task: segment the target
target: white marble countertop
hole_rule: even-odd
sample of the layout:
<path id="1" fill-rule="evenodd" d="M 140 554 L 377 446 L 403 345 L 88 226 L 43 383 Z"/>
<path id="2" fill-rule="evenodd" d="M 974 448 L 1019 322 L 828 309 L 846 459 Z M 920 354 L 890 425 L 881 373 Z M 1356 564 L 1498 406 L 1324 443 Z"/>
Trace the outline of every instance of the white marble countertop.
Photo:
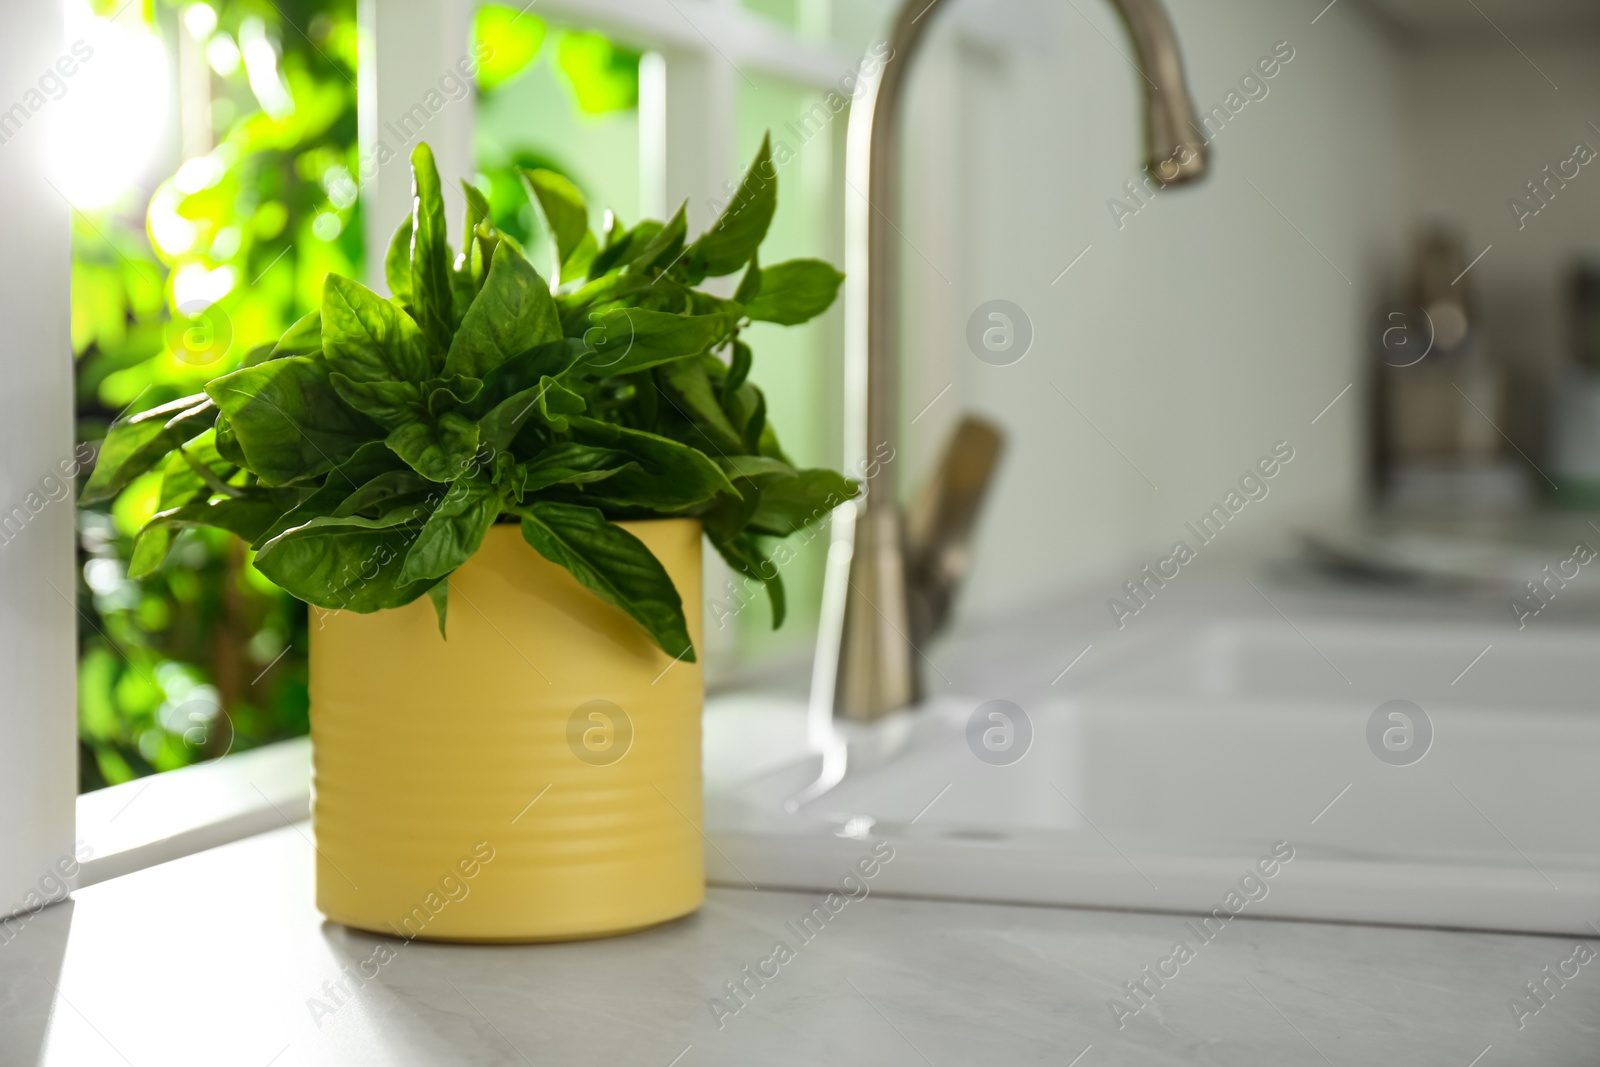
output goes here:
<path id="1" fill-rule="evenodd" d="M 1240 919 L 1202 945 L 1178 915 L 899 900 L 877 895 L 849 904 L 807 944 L 787 927 L 821 901 L 821 894 L 714 889 L 699 914 L 654 930 L 611 940 L 544 946 L 411 945 L 324 923 L 311 904 L 311 848 L 305 827 L 287 827 L 83 889 L 74 900 L 33 916 L 0 945 L 0 1064 L 30 1067 L 292 1067 L 296 1065 L 635 1064 L 650 1067 L 854 1064 L 894 1065 L 1045 1064 L 1079 1067 L 1173 1064 L 1494 1067 L 1504 1064 L 1587 1067 L 1600 1063 L 1600 958 L 1584 965 L 1520 1027 L 1507 1003 L 1574 953 L 1571 939 Z M 1180 938 L 1199 948 L 1120 1030 L 1107 1001 L 1171 953 Z M 723 986 L 770 956 L 781 937 L 794 955 L 719 1024 L 711 998 L 737 1007 Z"/>

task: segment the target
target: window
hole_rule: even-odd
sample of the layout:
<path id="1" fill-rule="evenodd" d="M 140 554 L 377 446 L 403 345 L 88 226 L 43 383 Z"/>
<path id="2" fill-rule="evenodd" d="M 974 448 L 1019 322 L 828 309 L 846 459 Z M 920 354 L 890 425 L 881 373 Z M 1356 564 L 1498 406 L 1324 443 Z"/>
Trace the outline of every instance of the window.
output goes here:
<path id="1" fill-rule="evenodd" d="M 361 273 L 363 256 L 357 174 L 357 30 L 354 0 L 325 0 L 301 26 L 273 7 L 224 2 L 168 6 L 118 5 L 96 15 L 84 1 L 72 6 L 68 35 L 87 44 L 81 70 L 64 95 L 59 125 L 47 131 L 74 150 L 56 161 L 54 181 L 73 205 L 72 329 L 78 441 L 98 441 L 110 421 L 196 392 L 207 379 L 235 367 L 316 305 L 327 272 Z M 133 537 L 149 516 L 172 505 L 155 470 L 78 514 L 78 718 L 80 789 L 89 790 L 306 733 L 306 611 L 259 575 L 240 541 L 216 530 L 187 530 L 173 538 L 166 564 L 139 574 L 165 547 L 158 536 Z"/>
<path id="2" fill-rule="evenodd" d="M 886 6 L 797 0 L 541 0 L 536 20 L 522 7 L 473 5 L 467 0 L 323 0 L 282 8 L 227 0 L 178 0 L 154 5 L 71 0 L 65 28 L 56 5 L 9 5 L 0 16 L 0 71 L 43 73 L 0 104 L 0 186 L 11 206 L 0 278 L 0 311 L 12 325 L 0 423 L 0 596 L 0 666 L 9 680 L 0 761 L 0 801 L 13 813 L 0 854 L 0 899 L 16 899 L 75 847 L 73 794 L 88 789 L 79 827 L 116 826 L 116 857 L 97 855 L 96 879 L 252 832 L 305 810 L 304 744 L 269 745 L 307 730 L 305 610 L 262 580 L 238 542 L 196 531 L 142 547 L 129 535 L 163 503 L 155 478 L 120 486 L 75 517 L 66 485 L 111 420 L 190 393 L 309 311 L 329 270 L 373 278 L 395 221 L 410 205 L 407 168 L 374 151 L 395 119 L 432 143 L 444 174 L 473 174 L 513 213 L 508 167 L 534 161 L 568 171 L 596 206 L 661 217 L 687 199 L 692 229 L 707 227 L 767 127 L 793 152 L 781 165 L 782 207 L 772 235 L 772 255 L 841 258 L 843 114 L 820 119 L 816 103 L 853 68 L 871 29 L 838 33 L 834 21 L 872 28 Z M 812 465 L 839 462 L 839 312 L 798 330 L 755 335 L 758 375 L 795 458 Z M 823 555 L 819 537 L 787 576 L 795 622 L 774 637 L 762 600 L 707 631 L 711 684 L 760 657 L 808 657 Z M 501 34 L 476 107 L 457 73 L 478 32 Z M 143 847 L 121 795 L 159 811 Z M 206 762 L 168 789 L 126 780 Z M 718 600 L 726 573 L 712 557 L 706 593 Z M 253 780 L 224 773 L 228 766 L 260 768 Z M 74 375 L 48 356 L 73 352 Z M 139 574 L 166 546 L 172 558 Z"/>
<path id="3" fill-rule="evenodd" d="M 188 395 L 314 307 L 326 272 L 369 275 L 409 199 L 404 143 L 430 140 L 446 173 L 473 174 L 505 229 L 523 238 L 537 264 L 548 256 L 516 172 L 521 166 L 558 169 L 583 189 L 595 213 L 664 217 L 687 197 L 694 229 L 708 225 L 768 129 L 780 144 L 782 206 L 770 237 L 769 256 L 841 259 L 843 142 L 847 113 L 828 110 L 823 94 L 853 68 L 853 50 L 829 45 L 829 0 L 660 0 L 654 3 L 554 0 L 538 7 L 420 2 L 415 11 L 376 5 L 362 26 L 354 0 L 325 0 L 287 13 L 226 0 L 97 10 L 75 0 L 73 32 L 88 36 L 94 54 L 63 108 L 62 122 L 93 125 L 64 139 L 117 157 L 64 160 L 55 173 L 73 208 L 72 324 L 78 440 L 96 441 L 112 419 Z M 239 541 L 211 530 L 178 532 L 161 567 L 158 544 L 136 544 L 132 533 L 165 503 L 153 472 L 78 514 L 78 718 L 80 789 L 90 790 L 301 735 L 307 730 L 305 609 L 260 577 Z M 789 451 L 806 466 L 839 463 L 840 312 L 798 329 L 752 328 L 757 373 Z M 825 537 L 809 540 L 787 572 L 792 622 L 774 635 L 765 600 L 729 594 L 730 571 L 707 554 L 708 664 L 713 684 L 759 658 L 807 656 L 819 598 Z M 454 72 L 469 53 L 477 58 L 475 104 Z"/>

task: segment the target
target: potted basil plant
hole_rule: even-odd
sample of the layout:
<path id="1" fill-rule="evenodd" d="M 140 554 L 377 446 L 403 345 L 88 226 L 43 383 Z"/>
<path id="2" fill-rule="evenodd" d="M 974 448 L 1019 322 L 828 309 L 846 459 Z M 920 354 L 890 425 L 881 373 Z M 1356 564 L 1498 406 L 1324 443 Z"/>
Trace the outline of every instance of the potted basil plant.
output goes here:
<path id="1" fill-rule="evenodd" d="M 799 324 L 829 308 L 843 276 L 816 259 L 761 266 L 757 254 L 776 209 L 776 176 L 766 142 L 715 225 L 691 241 L 684 212 L 628 227 L 613 214 L 597 236 L 581 193 L 559 174 L 534 169 L 523 176 L 556 250 L 546 278 L 491 220 L 486 198 L 469 184 L 458 253 L 449 243 L 439 176 L 427 145 L 412 153 L 413 212 L 396 233 L 384 264 L 390 298 L 329 274 L 320 307 L 198 394 L 129 417 L 110 428 L 81 500 L 103 503 L 145 473 L 160 470 L 160 510 L 137 535 L 130 574 L 160 568 L 175 536 L 187 526 L 222 527 L 250 543 L 260 573 L 315 608 L 310 651 L 318 908 L 332 920 L 409 937 L 517 941 L 603 936 L 692 912 L 704 896 L 700 824 L 700 549 L 702 533 L 734 570 L 766 586 L 776 627 L 784 616 L 783 579 L 762 546 L 817 522 L 859 487 L 833 471 L 796 469 L 769 424 L 743 331 L 752 321 Z M 707 277 L 739 276 L 731 298 L 698 288 Z"/>

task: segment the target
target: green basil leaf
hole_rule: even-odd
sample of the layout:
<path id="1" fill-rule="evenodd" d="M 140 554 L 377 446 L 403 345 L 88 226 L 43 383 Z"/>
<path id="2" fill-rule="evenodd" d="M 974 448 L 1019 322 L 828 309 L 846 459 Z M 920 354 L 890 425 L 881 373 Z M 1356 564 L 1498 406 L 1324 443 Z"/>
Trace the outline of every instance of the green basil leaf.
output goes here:
<path id="1" fill-rule="evenodd" d="M 623 451 L 636 462 L 637 466 L 622 469 L 597 487 L 595 498 L 618 506 L 637 507 L 664 512 L 680 511 L 708 501 L 720 493 L 738 495 L 733 485 L 719 467 L 701 451 L 657 435 L 575 415 L 569 417 L 571 431 L 578 442 Z"/>
<path id="2" fill-rule="evenodd" d="M 225 498 L 207 502 L 195 502 L 154 516 L 151 521 L 172 522 L 175 518 L 184 525 L 205 526 L 227 530 L 248 543 L 263 533 L 289 507 L 303 495 L 300 491 L 284 489 L 274 490 L 259 489 L 237 498 Z"/>
<path id="3" fill-rule="evenodd" d="M 686 257 L 691 278 L 732 274 L 748 263 L 764 239 L 776 210 L 777 196 L 777 172 L 771 158 L 770 133 L 764 139 L 752 164 L 715 224 L 692 244 Z"/>
<path id="4" fill-rule="evenodd" d="M 275 359 L 293 355 L 313 355 L 322 351 L 321 312 L 320 308 L 307 314 L 293 324 L 271 348 L 265 359 Z"/>
<path id="5" fill-rule="evenodd" d="M 712 504 L 701 512 L 700 517 L 706 535 L 714 544 L 719 541 L 729 541 L 743 533 L 758 503 L 758 492 L 755 486 L 746 480 L 735 483 L 741 495 L 725 494 L 717 497 Z"/>
<path id="6" fill-rule="evenodd" d="M 251 547 L 258 551 L 269 541 L 288 530 L 301 527 L 313 519 L 329 515 L 351 491 L 352 487 L 342 484 L 327 484 L 316 489 L 298 504 L 281 515 L 266 529 L 251 542 Z"/>
<path id="7" fill-rule="evenodd" d="M 721 315 L 690 316 L 635 308 L 622 308 L 601 314 L 583 337 L 590 350 L 574 368 L 577 373 L 608 376 L 625 374 L 704 352 L 728 331 L 729 321 Z"/>
<path id="8" fill-rule="evenodd" d="M 451 264 L 450 277 L 453 322 L 460 323 L 476 297 L 484 281 L 489 252 L 478 240 L 477 228 L 488 216 L 488 205 L 480 192 L 463 180 L 461 184 L 466 203 L 462 232 L 462 249 Z"/>
<path id="9" fill-rule="evenodd" d="M 404 306 L 412 306 L 411 255 L 411 245 L 413 233 L 413 220 L 411 216 L 407 216 L 395 233 L 388 248 L 385 260 L 385 279 L 393 299 Z"/>
<path id="10" fill-rule="evenodd" d="M 728 564 L 737 572 L 751 579 L 762 582 L 768 594 L 772 609 L 773 629 L 780 628 L 786 614 L 786 597 L 778 566 L 770 560 L 749 535 L 741 534 L 730 538 L 709 537 L 713 545 Z"/>
<path id="11" fill-rule="evenodd" d="M 499 452 L 508 449 L 529 416 L 538 408 L 541 386 L 534 386 L 507 398 L 491 409 L 478 420 L 481 446 Z"/>
<path id="12" fill-rule="evenodd" d="M 452 303 L 451 308 L 452 320 L 458 324 L 469 310 L 477 291 L 470 277 L 470 267 L 462 271 L 452 270 L 450 274 Z"/>
<path id="13" fill-rule="evenodd" d="M 574 338 L 564 338 L 534 347 L 507 360 L 485 377 L 483 389 L 469 407 L 468 414 L 482 417 L 496 406 L 531 389 L 536 391 L 545 376 L 559 377 L 576 363 L 587 351 L 582 341 Z"/>
<path id="14" fill-rule="evenodd" d="M 342 373 L 333 372 L 328 375 L 330 383 L 343 401 L 351 407 L 372 419 L 385 428 L 392 429 L 425 417 L 426 410 L 421 389 L 417 384 L 407 381 L 354 381 Z"/>
<path id="15" fill-rule="evenodd" d="M 418 313 L 422 331 L 439 351 L 447 351 L 454 333 L 453 300 L 450 282 L 451 257 L 440 180 L 431 150 L 426 143 L 419 142 L 411 156 L 413 183 L 413 231 L 410 260 L 411 276 L 411 298 Z"/>
<path id="16" fill-rule="evenodd" d="M 156 572 L 167 558 L 174 539 L 174 531 L 166 526 L 152 526 L 148 524 L 136 534 L 128 565 L 127 576 L 135 579 L 144 578 Z"/>
<path id="17" fill-rule="evenodd" d="M 799 259 L 777 264 L 762 270 L 759 296 L 744 302 L 750 319 L 793 325 L 805 322 L 825 311 L 833 302 L 844 276 L 827 263 L 813 259 Z"/>
<path id="18" fill-rule="evenodd" d="M 437 482 L 452 482 L 471 466 L 479 445 L 479 426 L 454 412 L 444 414 L 435 422 L 413 422 L 395 428 L 386 439 L 388 446 L 415 470 L 429 480 Z"/>
<path id="19" fill-rule="evenodd" d="M 649 277 L 631 274 L 613 273 L 599 278 L 570 293 L 555 295 L 555 300 L 564 333 L 568 335 L 580 335 L 594 322 L 596 314 L 614 308 L 620 301 L 642 299 L 646 292 L 655 287 Z M 667 281 L 659 284 L 664 287 L 676 284 Z"/>
<path id="20" fill-rule="evenodd" d="M 695 663 L 695 653 L 688 634 L 681 598 L 665 569 L 637 537 L 607 520 L 598 509 L 541 501 L 521 508 L 523 538 L 543 556 L 567 570 L 583 585 L 639 622 L 667 655 Z"/>
<path id="21" fill-rule="evenodd" d="M 504 452 L 494 454 L 492 471 L 489 475 L 490 482 L 505 503 L 521 503 L 525 494 L 523 489 L 524 477 L 524 469 L 511 454 Z"/>
<path id="22" fill-rule="evenodd" d="M 548 446 L 524 465 L 522 490 L 527 494 L 556 485 L 584 485 L 603 480 L 615 474 L 633 462 L 632 457 L 624 451 L 569 442 Z"/>
<path id="23" fill-rule="evenodd" d="M 655 288 L 667 293 L 676 294 L 677 304 L 670 306 L 663 302 L 662 307 L 693 315 L 719 315 L 726 319 L 732 327 L 746 316 L 743 306 L 734 301 L 721 298 L 712 294 L 681 286 L 670 280 L 658 282 Z"/>
<path id="24" fill-rule="evenodd" d="M 307 531 L 335 528 L 354 528 L 370 530 L 398 530 L 408 546 L 430 514 L 429 504 L 407 501 L 389 509 L 377 517 L 325 515 L 316 516 L 278 536 L 265 540 L 258 551 L 258 559 L 276 552 L 288 539 Z"/>
<path id="25" fill-rule="evenodd" d="M 381 435 L 381 427 L 344 403 L 334 390 L 325 361 L 315 357 L 288 357 L 216 377 L 205 387 L 208 394 L 228 417 L 231 432 L 249 468 L 264 484 L 273 485 L 320 474 L 355 452 L 362 444 Z"/>
<path id="26" fill-rule="evenodd" d="M 444 364 L 445 373 L 482 378 L 510 358 L 537 345 L 561 339 L 562 333 L 558 313 L 545 281 L 517 251 L 503 242 L 496 248 L 485 284 L 463 317 Z"/>
<path id="27" fill-rule="evenodd" d="M 434 375 L 435 361 L 422 334 L 411 318 L 398 306 L 349 279 L 330 273 L 324 282 L 322 318 L 322 347 L 330 370 L 339 372 L 358 382 L 421 382 Z"/>
<path id="28" fill-rule="evenodd" d="M 704 433 L 721 454 L 744 452 L 742 436 L 729 420 L 721 405 L 704 363 L 699 360 L 681 360 L 656 367 L 655 374 L 671 392 L 675 407 Z"/>
<path id="29" fill-rule="evenodd" d="M 551 231 L 557 250 L 557 269 L 553 273 L 563 281 L 582 276 L 587 269 L 597 250 L 597 243 L 589 229 L 587 205 L 581 192 L 565 177 L 545 169 L 523 169 L 522 174 Z"/>
<path id="30" fill-rule="evenodd" d="M 628 263 L 662 231 L 663 225 L 655 220 L 644 220 L 631 230 L 624 233 L 595 255 L 588 268 L 588 278 L 597 280 Z M 646 278 L 644 284 L 649 285 L 650 279 Z"/>
<path id="31" fill-rule="evenodd" d="M 363 445 L 352 455 L 326 474 L 324 485 L 341 485 L 349 492 L 374 477 L 386 472 L 403 469 L 403 462 L 381 441 L 374 441 Z"/>
<path id="32" fill-rule="evenodd" d="M 410 505 L 378 519 L 317 519 L 273 537 L 259 549 L 255 562 L 258 569 L 274 583 L 309 604 L 328 609 L 365 613 L 404 605 L 427 592 L 433 581 L 407 583 L 398 579 L 404 558 L 426 512 Z"/>
<path id="33" fill-rule="evenodd" d="M 596 241 L 592 233 L 585 232 L 578 248 L 562 266 L 558 277 L 561 285 L 585 279 L 597 249 Z"/>
<path id="34" fill-rule="evenodd" d="M 466 236 L 473 234 L 481 223 L 491 218 L 491 208 L 488 200 L 482 192 L 466 180 L 461 180 L 461 185 L 466 205 L 463 232 Z"/>
<path id="35" fill-rule="evenodd" d="M 746 305 L 756 298 L 762 287 L 762 273 L 759 263 L 759 258 L 758 254 L 752 254 L 747 268 L 733 297 L 734 301 L 742 305 Z"/>
<path id="36" fill-rule="evenodd" d="M 631 401 L 630 418 L 617 420 L 633 427 L 638 427 L 662 436 L 670 436 L 662 425 L 661 415 L 662 403 L 662 391 L 656 387 L 653 371 L 647 370 L 618 380 L 629 391 Z"/>
<path id="37" fill-rule="evenodd" d="M 753 357 L 750 347 L 743 342 L 736 339 L 733 343 L 730 365 L 721 390 L 722 404 L 732 418 L 731 400 L 746 381 L 753 362 Z M 742 427 L 747 421 L 747 416 L 737 424 Z"/>
<path id="38" fill-rule="evenodd" d="M 422 391 L 426 398 L 426 409 L 429 415 L 436 418 L 449 411 L 455 411 L 467 405 L 482 391 L 484 383 L 480 379 L 458 375 L 452 375 L 445 378 L 435 379 L 426 384 Z"/>
<path id="39" fill-rule="evenodd" d="M 236 465 L 217 454 L 214 427 L 180 445 L 170 454 L 162 468 L 162 481 L 157 510 L 165 511 L 198 499 L 204 499 L 214 494 L 233 496 L 244 495 L 241 489 L 226 484 L 224 479 L 236 469 Z"/>
<path id="40" fill-rule="evenodd" d="M 558 433 L 568 432 L 569 422 L 566 416 L 580 414 L 585 410 L 586 404 L 582 396 L 564 387 L 553 378 L 547 377 L 541 380 L 537 400 L 541 415 L 547 424 Z"/>
<path id="41" fill-rule="evenodd" d="M 496 251 L 501 245 L 505 245 L 526 259 L 526 253 L 514 239 L 495 228 L 492 222 L 486 219 L 479 223 L 474 232 L 474 242 L 476 246 L 473 263 L 474 278 L 479 289 L 487 278 L 488 271 Z"/>
<path id="42" fill-rule="evenodd" d="M 766 422 L 764 397 L 758 388 L 747 381 L 730 392 L 725 391 L 722 403 L 732 424 L 738 428 L 745 446 L 740 452 L 765 455 L 760 445 Z M 779 454 L 772 457 L 787 463 L 787 458 Z"/>
<path id="43" fill-rule="evenodd" d="M 764 479 L 759 483 L 757 506 L 749 521 L 749 527 L 752 532 L 784 537 L 807 527 L 826 517 L 839 505 L 855 497 L 859 491 L 859 484 L 833 471 L 825 469 L 804 469 L 789 476 Z"/>
<path id="44" fill-rule="evenodd" d="M 448 598 L 449 582 L 447 576 L 426 591 L 436 613 L 441 638 L 447 638 L 446 627 L 448 608 Z"/>
<path id="45" fill-rule="evenodd" d="M 136 478 L 154 468 L 176 447 L 210 426 L 216 418 L 218 405 L 205 395 L 195 394 L 139 413 L 112 425 L 99 450 L 95 467 L 84 488 L 79 503 L 86 506 L 111 499 Z"/>
<path id="46" fill-rule="evenodd" d="M 380 440 L 363 444 L 348 458 L 327 473 L 322 484 L 293 508 L 284 513 L 272 526 L 252 542 L 252 547 L 258 549 L 267 541 L 288 530 L 302 525 L 314 518 L 333 514 L 348 497 L 373 480 L 388 472 L 408 470 L 403 461 Z"/>
<path id="47" fill-rule="evenodd" d="M 275 343 L 252 346 L 247 352 L 238 365 L 242 366 L 253 366 L 265 362 L 274 357 Z M 321 354 L 319 348 L 316 354 Z"/>
<path id="48" fill-rule="evenodd" d="M 486 481 L 463 478 L 454 483 L 429 516 L 406 555 L 399 577 L 401 583 L 445 577 L 470 558 L 480 547 L 485 535 L 502 510 L 502 500 L 494 487 Z"/>
<path id="49" fill-rule="evenodd" d="M 139 532 L 129 568 L 129 577 L 140 578 L 154 572 L 164 560 L 172 541 L 172 530 L 201 526 L 225 529 L 249 543 L 266 531 L 299 494 L 293 491 L 280 490 L 275 492 L 261 491 L 236 498 L 227 498 L 211 502 L 197 501 L 160 512 L 153 516 Z"/>
<path id="50" fill-rule="evenodd" d="M 461 180 L 461 185 L 466 205 L 462 231 L 463 248 L 452 267 L 452 284 L 459 312 L 457 320 L 463 315 L 484 282 L 492 254 L 492 241 L 487 248 L 479 238 L 479 227 L 486 223 L 488 232 L 493 234 L 490 205 L 484 195 L 467 181 Z"/>
<path id="51" fill-rule="evenodd" d="M 747 438 L 753 429 L 759 426 L 756 451 L 758 454 L 771 457 L 793 465 L 780 446 L 775 430 L 765 416 L 765 399 L 757 390 L 758 409 L 746 430 Z"/>
<path id="52" fill-rule="evenodd" d="M 219 411 L 214 424 L 215 442 L 218 454 L 236 466 L 243 467 L 246 462 L 226 415 Z"/>
<path id="53" fill-rule="evenodd" d="M 685 201 L 667 223 L 636 253 L 627 258 L 627 268 L 634 273 L 644 273 L 654 270 L 664 271 L 674 265 L 683 251 L 687 232 L 687 201 Z"/>
<path id="54" fill-rule="evenodd" d="M 792 478 L 798 473 L 788 464 L 779 460 L 757 455 L 733 455 L 719 457 L 714 461 L 732 478 L 743 478 L 761 485 L 774 478 Z"/>
<path id="55" fill-rule="evenodd" d="M 408 467 L 378 474 L 367 480 L 337 503 L 331 510 L 323 513 L 331 517 L 342 518 L 357 515 L 365 510 L 383 513 L 394 509 L 402 499 L 432 490 L 442 495 L 446 491 L 437 483 L 429 482 Z"/>
<path id="56" fill-rule="evenodd" d="M 592 233 L 586 231 L 581 239 L 578 247 L 562 265 L 558 277 L 561 284 L 579 281 L 585 278 L 597 251 L 597 243 Z"/>

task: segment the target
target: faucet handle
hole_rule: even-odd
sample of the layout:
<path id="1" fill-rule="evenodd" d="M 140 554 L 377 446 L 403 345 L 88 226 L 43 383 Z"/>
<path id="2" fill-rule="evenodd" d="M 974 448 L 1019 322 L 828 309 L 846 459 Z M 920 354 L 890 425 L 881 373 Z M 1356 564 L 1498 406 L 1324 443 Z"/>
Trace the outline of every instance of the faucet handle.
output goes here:
<path id="1" fill-rule="evenodd" d="M 1003 451 L 1004 433 L 994 424 L 969 414 L 964 416 L 949 440 L 941 460 L 913 504 L 908 517 L 906 570 L 912 640 L 919 645 L 946 627 L 956 593 L 972 566 L 972 534 Z"/>

